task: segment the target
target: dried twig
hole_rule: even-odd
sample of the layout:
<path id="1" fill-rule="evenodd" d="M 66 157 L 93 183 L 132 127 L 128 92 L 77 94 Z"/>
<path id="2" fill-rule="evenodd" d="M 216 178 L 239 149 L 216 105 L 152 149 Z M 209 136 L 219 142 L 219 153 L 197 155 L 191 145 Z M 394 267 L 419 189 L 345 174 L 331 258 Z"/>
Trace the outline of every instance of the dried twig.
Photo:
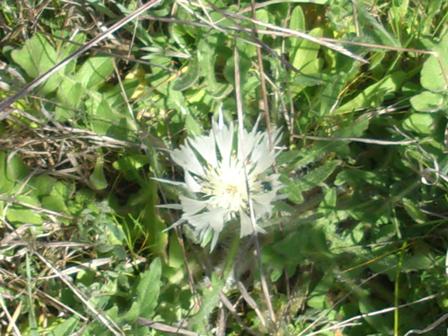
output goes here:
<path id="1" fill-rule="evenodd" d="M 172 326 L 159 322 L 143 318 L 138 318 L 137 321 L 138 324 L 163 332 L 179 335 L 190 336 L 199 336 L 200 334 L 178 327 Z"/>
<path id="2" fill-rule="evenodd" d="M 266 300 L 267 305 L 270 317 L 272 322 L 276 324 L 276 319 L 271 300 L 266 278 L 263 269 L 261 258 L 261 249 L 256 228 L 257 225 L 255 216 L 253 206 L 250 190 L 248 182 L 247 170 L 244 160 L 243 165 L 245 176 L 246 184 L 246 188 L 248 199 L 250 214 L 250 220 L 252 225 L 256 251 L 256 256 L 260 273 L 260 278 L 263 294 Z M 234 50 L 235 76 L 235 92 L 237 105 L 238 123 L 239 137 L 242 137 L 244 129 L 243 122 L 243 107 L 241 97 L 241 85 L 240 81 L 239 58 L 239 54 L 237 49 L 235 46 Z"/>
<path id="3" fill-rule="evenodd" d="M 332 142 L 336 141 L 347 142 L 355 142 L 371 144 L 378 145 L 407 145 L 419 142 L 416 140 L 396 140 L 398 141 L 382 140 L 365 138 L 353 137 L 325 137 L 305 135 L 294 135 L 293 138 L 302 139 L 307 140 L 305 139 L 320 141 L 325 141 Z"/>

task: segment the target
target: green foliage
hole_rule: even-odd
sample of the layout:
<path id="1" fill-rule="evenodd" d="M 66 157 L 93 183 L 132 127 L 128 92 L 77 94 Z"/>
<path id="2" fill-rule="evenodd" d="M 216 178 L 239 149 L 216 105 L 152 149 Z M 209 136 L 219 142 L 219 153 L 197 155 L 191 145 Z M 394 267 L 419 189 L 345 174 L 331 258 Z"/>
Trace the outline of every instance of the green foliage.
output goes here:
<path id="1" fill-rule="evenodd" d="M 312 0 L 256 2 L 255 18 L 267 25 L 253 25 L 251 2 L 215 1 L 164 2 L 144 13 L 151 19 L 135 20 L 119 29 L 94 48 L 71 61 L 24 98 L 13 103 L 8 118 L 0 117 L 0 301 L 4 313 L 0 319 L 0 334 L 12 333 L 16 327 L 23 335 L 110 335 L 113 331 L 128 335 L 160 335 L 178 328 L 209 336 L 221 328 L 221 334 L 324 335 L 403 335 L 410 330 L 423 330 L 443 315 L 448 305 L 446 267 L 448 233 L 446 229 L 448 166 L 446 135 L 448 103 L 448 4 L 443 1 L 381 1 Z M 259 118 L 260 128 L 267 128 L 262 109 L 266 97 L 272 127 L 282 128 L 282 149 L 275 167 L 284 186 L 270 218 L 260 223 L 267 232 L 258 236 L 262 256 L 255 258 L 253 237 L 235 242 L 232 225 L 211 255 L 196 243 L 186 225 L 166 231 L 181 214 L 158 206 L 178 203 L 179 188 L 158 182 L 154 177 L 182 181 L 182 175 L 169 160 L 166 151 L 182 144 L 186 136 L 210 131 L 210 120 L 222 112 L 226 120 L 236 120 L 235 48 L 238 52 L 244 124 L 250 130 Z M 22 2 L 4 0 L 0 5 L 2 52 L 0 62 L 0 99 L 12 95 L 142 4 L 138 1 L 85 1 L 82 6 L 66 1 Z M 271 323 L 260 275 L 265 275 L 277 323 Z M 285 28 L 306 33 L 322 42 L 336 44 L 336 49 L 292 35 Z M 368 61 L 364 64 L 337 51 L 343 48 Z M 443 325 L 436 325 L 430 335 L 444 335 Z M 155 322 L 150 327 L 141 325 L 142 319 Z M 59 271 L 56 275 L 41 257 Z M 259 46 L 264 74 L 260 74 Z M 378 315 L 372 313 L 399 306 Z M 342 324 L 351 318 L 355 324 Z"/>

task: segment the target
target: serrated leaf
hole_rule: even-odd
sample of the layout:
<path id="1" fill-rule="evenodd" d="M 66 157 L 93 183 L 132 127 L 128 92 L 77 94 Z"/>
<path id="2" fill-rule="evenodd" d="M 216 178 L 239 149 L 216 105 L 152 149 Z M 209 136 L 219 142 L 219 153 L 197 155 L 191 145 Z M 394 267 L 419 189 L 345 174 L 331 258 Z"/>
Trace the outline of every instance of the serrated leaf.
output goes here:
<path id="1" fill-rule="evenodd" d="M 161 279 L 162 266 L 160 258 L 156 258 L 151 264 L 149 270 L 145 271 L 140 277 L 139 283 L 137 287 L 137 301 L 139 305 L 139 313 L 140 317 L 147 318 L 151 317 L 153 315 L 155 307 L 157 306 L 160 290 L 161 284 L 162 286 Z"/>
<path id="2" fill-rule="evenodd" d="M 17 154 L 13 154 L 6 157 L 6 176 L 10 181 L 15 182 L 22 179 L 26 177 L 28 173 L 28 168 L 23 162 L 21 158 Z"/>
<path id="3" fill-rule="evenodd" d="M 191 321 L 192 325 L 196 327 L 202 334 L 206 334 L 204 326 L 208 320 L 210 315 L 214 310 L 220 301 L 220 294 L 224 285 L 223 280 L 213 275 L 211 280 L 211 284 L 208 288 L 204 289 L 203 300 L 199 312 L 195 315 Z"/>

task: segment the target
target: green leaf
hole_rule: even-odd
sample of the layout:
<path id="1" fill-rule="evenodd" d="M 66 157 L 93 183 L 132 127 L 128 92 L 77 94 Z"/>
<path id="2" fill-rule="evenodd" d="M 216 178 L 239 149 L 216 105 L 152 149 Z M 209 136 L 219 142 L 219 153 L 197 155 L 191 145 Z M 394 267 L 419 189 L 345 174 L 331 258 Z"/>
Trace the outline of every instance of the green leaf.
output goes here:
<path id="1" fill-rule="evenodd" d="M 89 177 L 89 181 L 95 190 L 103 190 L 107 188 L 108 184 L 107 179 L 105 178 L 103 166 L 104 164 L 103 159 L 102 157 L 98 157 L 96 162 L 95 167 L 92 173 Z"/>
<path id="2" fill-rule="evenodd" d="M 42 34 L 37 33 L 31 38 L 27 40 L 22 48 L 18 50 L 14 50 L 11 54 L 12 59 L 23 68 L 27 75 L 33 79 L 44 73 L 53 67 L 58 61 L 58 56 L 54 48 Z M 56 90 L 61 80 L 60 74 L 56 73 L 49 78 L 41 88 L 41 91 L 45 94 L 51 93 L 52 91 Z"/>
<path id="3" fill-rule="evenodd" d="M 285 186 L 286 186 L 285 191 L 289 199 L 294 202 L 298 204 L 302 203 L 304 199 L 301 192 L 307 191 L 315 187 L 317 187 L 327 179 L 333 172 L 340 163 L 339 161 L 330 161 L 313 170 L 304 176 L 297 180 L 288 178 L 283 176 L 282 180 Z"/>
<path id="4" fill-rule="evenodd" d="M 7 178 L 8 163 L 7 162 L 7 154 L 4 152 L 0 152 L 0 192 L 5 193 L 9 193 L 14 187 L 16 180 Z"/>
<path id="5" fill-rule="evenodd" d="M 149 318 L 154 314 L 154 310 L 157 305 L 161 286 L 161 278 L 162 266 L 160 258 L 156 258 L 151 264 L 148 270 L 141 274 L 136 293 L 137 295 L 136 300 L 132 305 L 130 309 L 123 318 L 129 322 L 135 321 L 138 317 Z"/>
<path id="6" fill-rule="evenodd" d="M 42 217 L 33 210 L 28 209 L 15 206 L 13 206 L 9 208 L 7 212 L 6 217 L 9 221 L 13 223 L 24 224 L 34 224 L 36 225 L 44 223 Z"/>
<path id="7" fill-rule="evenodd" d="M 311 307 L 319 310 L 323 310 L 329 306 L 329 302 L 328 301 L 329 297 L 328 295 L 334 282 L 334 276 L 330 274 L 327 274 L 319 281 L 317 285 L 309 295 L 309 297 L 307 301 L 307 305 Z"/>
<path id="8" fill-rule="evenodd" d="M 34 224 L 36 225 L 44 223 L 42 218 L 37 211 L 26 206 L 27 205 L 35 206 L 40 207 L 39 201 L 35 198 L 30 196 L 21 195 L 17 197 L 17 203 L 14 203 L 8 210 L 6 214 L 7 219 L 13 223 L 28 224 Z M 21 205 L 21 203 L 25 205 Z"/>
<path id="9" fill-rule="evenodd" d="M 357 96 L 335 110 L 335 114 L 340 114 L 353 112 L 361 108 L 377 107 L 378 105 L 382 103 L 387 95 L 391 95 L 398 91 L 402 84 L 406 76 L 404 72 L 396 72 L 369 86 L 360 93 Z"/>
<path id="10" fill-rule="evenodd" d="M 50 335 L 53 336 L 69 336 L 74 334 L 75 333 L 75 329 L 79 323 L 79 319 L 76 317 L 71 317 L 65 320 L 64 320 L 60 323 L 51 331 Z"/>
<path id="11" fill-rule="evenodd" d="M 448 34 L 446 34 L 444 38 L 435 48 L 434 46 L 434 51 L 438 54 L 437 56 L 433 55 L 428 58 L 424 64 L 422 68 L 420 81 L 423 87 L 429 91 L 438 92 L 445 92 L 448 88 Z"/>
<path id="12" fill-rule="evenodd" d="M 113 63 L 113 59 L 109 57 L 101 56 L 89 58 L 81 67 L 75 77 L 75 80 L 80 83 L 86 88 L 93 88 L 107 81 L 107 80 L 114 70 Z"/>
<path id="13" fill-rule="evenodd" d="M 206 325 L 210 315 L 214 310 L 220 301 L 220 294 L 224 285 L 224 281 L 213 274 L 212 277 L 210 286 L 206 286 L 209 288 L 204 288 L 203 296 L 202 301 L 199 312 L 191 319 L 191 324 L 197 328 L 201 334 L 206 334 L 205 325 Z"/>
<path id="14" fill-rule="evenodd" d="M 363 318 L 370 324 L 370 326 L 379 332 L 383 335 L 392 335 L 392 329 L 393 323 L 391 314 L 387 314 L 370 316 L 367 314 L 380 310 L 385 307 L 385 303 L 380 302 L 379 300 L 373 299 L 366 297 L 360 297 L 359 300 L 359 308 L 361 313 L 367 315 Z"/>
<path id="15" fill-rule="evenodd" d="M 426 216 L 412 200 L 407 198 L 403 198 L 402 201 L 404 208 L 410 217 L 414 219 L 417 223 L 422 224 L 426 223 L 427 219 Z"/>
<path id="16" fill-rule="evenodd" d="M 437 124 L 437 119 L 435 115 L 426 113 L 412 113 L 408 118 L 403 121 L 403 128 L 408 131 L 411 131 L 425 135 L 433 134 Z"/>
<path id="17" fill-rule="evenodd" d="M 309 173 L 304 176 L 298 181 L 296 182 L 296 186 L 302 191 L 306 191 L 318 186 L 326 180 L 334 171 L 339 165 L 341 161 L 334 160 L 336 161 L 329 161 L 313 170 Z"/>
<path id="18" fill-rule="evenodd" d="M 232 91 L 232 85 L 225 83 L 218 83 L 215 73 L 216 53 L 218 39 L 213 35 L 205 37 L 199 41 L 198 46 L 198 58 L 199 68 L 201 72 L 201 75 L 205 78 L 206 88 L 209 94 L 216 99 L 221 100 L 228 96 Z"/>
<path id="19" fill-rule="evenodd" d="M 73 78 L 65 77 L 61 83 L 57 91 L 57 98 L 62 104 L 56 108 L 55 113 L 55 119 L 61 122 L 69 120 L 75 116 L 75 111 L 81 103 L 81 99 L 85 91 L 81 84 L 82 83 L 75 82 Z"/>
<path id="20" fill-rule="evenodd" d="M 194 85 L 197 81 L 199 77 L 200 72 L 199 69 L 199 64 L 197 58 L 193 58 L 190 62 L 187 69 L 186 73 L 181 76 L 175 80 L 172 86 L 172 89 L 175 90 L 179 91 L 183 91 L 189 88 Z"/>
<path id="21" fill-rule="evenodd" d="M 119 139 L 128 140 L 128 132 L 135 129 L 135 125 L 131 119 L 130 119 L 126 109 L 118 110 L 110 106 L 110 105 L 103 95 L 96 93 L 91 96 L 91 98 L 86 101 L 86 107 L 91 129 L 99 135 L 105 135 Z"/>
<path id="22" fill-rule="evenodd" d="M 64 198 L 61 195 L 55 194 L 53 195 L 46 196 L 42 198 L 42 206 L 47 209 L 58 212 L 65 212 L 68 210 L 67 209 Z"/>
<path id="23" fill-rule="evenodd" d="M 412 256 L 405 258 L 403 262 L 402 268 L 404 272 L 408 272 L 428 270 L 432 268 L 434 265 L 434 259 L 432 255 L 432 254 L 427 251 L 418 251 L 420 252 Z"/>
<path id="24" fill-rule="evenodd" d="M 141 279 L 137 288 L 138 300 L 140 303 L 140 311 L 142 317 L 149 317 L 153 314 L 154 310 L 157 305 L 159 295 L 161 286 L 161 278 L 162 266 L 160 258 L 156 258 L 151 264 L 149 269 L 141 275 Z"/>
<path id="25" fill-rule="evenodd" d="M 358 20 L 362 23 L 361 27 L 364 28 L 363 35 L 370 37 L 377 43 L 393 46 L 399 47 L 400 43 L 386 30 L 382 23 L 377 20 L 363 4 L 362 2 L 357 2 L 354 6 L 357 6 L 358 12 Z"/>
<path id="26" fill-rule="evenodd" d="M 289 28 L 293 30 L 301 31 L 302 32 L 306 31 L 306 20 L 301 6 L 295 6 L 291 13 L 290 21 L 290 25 Z M 292 50 L 295 50 L 300 44 L 301 40 L 297 38 L 291 38 L 291 46 Z"/>
<path id="27" fill-rule="evenodd" d="M 291 54 L 292 58 L 292 65 L 296 68 L 300 70 L 301 74 L 310 75 L 314 75 L 318 74 L 321 66 L 321 61 L 318 56 L 320 45 L 313 42 L 307 40 L 303 40 L 297 48 L 293 50 Z M 321 37 L 323 34 L 323 28 L 316 28 L 310 31 L 309 35 L 316 37 Z"/>
<path id="28" fill-rule="evenodd" d="M 423 91 L 423 92 L 411 98 L 410 101 L 413 107 L 416 111 L 423 112 L 435 112 L 443 108 L 445 104 L 445 100 L 443 95 L 435 93 L 428 91 Z"/>
<path id="29" fill-rule="evenodd" d="M 28 167 L 24 164 L 22 160 L 17 154 L 12 154 L 14 155 L 8 155 L 6 158 L 6 177 L 11 181 L 16 182 L 26 177 L 28 173 Z"/>

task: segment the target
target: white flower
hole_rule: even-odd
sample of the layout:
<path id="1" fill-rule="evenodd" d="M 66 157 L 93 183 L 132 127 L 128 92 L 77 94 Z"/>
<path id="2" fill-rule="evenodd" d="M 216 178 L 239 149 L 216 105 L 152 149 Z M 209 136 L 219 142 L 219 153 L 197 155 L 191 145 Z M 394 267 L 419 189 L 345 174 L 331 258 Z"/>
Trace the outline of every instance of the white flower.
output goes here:
<path id="1" fill-rule="evenodd" d="M 278 143 L 280 133 L 276 130 L 272 135 L 272 145 L 270 145 L 268 132 L 257 132 L 257 126 L 250 132 L 243 130 L 241 137 L 232 124 L 228 126 L 222 123 L 218 124 L 213 121 L 212 128 L 209 134 L 188 138 L 185 144 L 178 149 L 172 151 L 171 156 L 174 162 L 183 168 L 185 176 L 185 187 L 190 194 L 186 196 L 180 196 L 180 208 L 184 211 L 179 223 L 187 222 L 192 226 L 202 242 L 206 244 L 212 238 L 212 250 L 215 245 L 218 237 L 225 224 L 233 220 L 239 220 L 241 237 L 257 232 L 263 232 L 262 228 L 257 224 L 258 221 L 271 215 L 274 200 L 281 185 L 278 179 L 278 175 L 273 173 L 272 169 L 277 153 L 273 147 Z M 255 222 L 251 222 L 250 215 L 249 199 L 251 200 Z"/>

